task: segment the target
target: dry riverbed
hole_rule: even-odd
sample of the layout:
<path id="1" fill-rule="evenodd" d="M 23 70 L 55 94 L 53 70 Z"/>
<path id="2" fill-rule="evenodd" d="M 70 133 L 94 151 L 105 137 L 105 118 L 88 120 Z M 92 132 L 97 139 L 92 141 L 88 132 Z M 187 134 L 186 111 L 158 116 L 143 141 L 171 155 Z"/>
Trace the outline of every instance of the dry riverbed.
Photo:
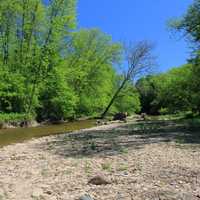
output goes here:
<path id="1" fill-rule="evenodd" d="M 188 133 L 185 129 L 181 129 L 177 126 L 175 130 L 170 129 L 176 125 L 171 123 L 158 124 L 154 124 L 154 127 L 148 128 L 139 125 L 139 129 L 133 121 L 126 124 L 121 123 L 103 126 L 62 135 L 45 137 L 18 144 L 8 146 L 0 149 L 0 200 L 74 200 L 85 194 L 89 194 L 95 200 L 196 200 L 200 199 L 200 148 L 198 142 L 191 144 L 186 138 Z M 107 185 L 96 186 L 88 183 L 89 180 L 97 174 L 101 174 L 107 178 L 111 183 Z M 160 127 L 159 129 L 155 129 L 156 125 Z"/>

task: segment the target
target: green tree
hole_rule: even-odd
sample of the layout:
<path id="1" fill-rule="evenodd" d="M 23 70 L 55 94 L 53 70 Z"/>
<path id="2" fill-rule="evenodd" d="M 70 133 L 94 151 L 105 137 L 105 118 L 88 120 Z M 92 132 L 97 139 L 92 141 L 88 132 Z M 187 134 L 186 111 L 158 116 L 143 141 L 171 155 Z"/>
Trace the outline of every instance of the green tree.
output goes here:
<path id="1" fill-rule="evenodd" d="M 116 74 L 115 70 L 113 67 L 114 64 L 120 61 L 121 57 L 121 44 L 113 42 L 110 36 L 108 36 L 97 29 L 93 29 L 89 30 L 83 29 L 73 34 L 70 47 L 68 50 L 68 56 L 65 61 L 65 67 L 67 71 L 66 78 L 68 83 L 79 98 L 77 106 L 77 115 L 94 115 L 102 112 L 102 108 L 105 107 L 112 93 Z"/>
<path id="2" fill-rule="evenodd" d="M 193 73 L 192 78 L 189 83 L 191 87 L 190 90 L 193 91 L 191 95 L 191 100 L 193 103 L 193 108 L 194 112 L 199 112 L 200 114 L 200 91 L 199 93 L 200 77 L 200 50 L 199 46 L 200 42 L 200 0 L 194 0 L 193 4 L 189 7 L 185 15 L 181 18 L 176 20 L 172 20 L 170 23 L 171 28 L 172 28 L 184 34 L 183 35 L 183 36 L 190 40 L 193 44 L 192 55 L 189 61 L 192 65 L 192 71 Z"/>
<path id="3" fill-rule="evenodd" d="M 127 112 L 128 114 L 139 113 L 141 110 L 141 106 L 140 101 L 139 94 L 133 83 L 131 81 L 126 84 L 126 85 L 120 93 L 113 104 L 113 105 L 111 109 L 112 112 L 112 108 L 115 112 L 123 112 L 123 113 Z M 120 80 L 117 85 L 121 83 Z M 119 86 L 115 87 L 118 88 Z"/>
<path id="4" fill-rule="evenodd" d="M 37 110 L 37 119 L 40 121 L 48 120 L 53 121 L 65 120 L 74 116 L 75 114 L 75 110 L 77 101 L 77 97 L 75 95 L 73 90 L 67 84 L 64 75 L 64 73 L 59 70 L 53 70 L 52 72 L 45 81 L 42 86 L 43 87 L 40 91 L 40 105 Z"/>
<path id="5" fill-rule="evenodd" d="M 136 82 L 136 87 L 140 95 L 140 99 L 142 107 L 141 110 L 142 113 L 155 114 L 156 114 L 157 110 L 157 108 L 153 107 L 152 103 L 156 98 L 156 87 L 154 82 L 154 76 L 150 75 L 147 76 L 140 79 Z"/>
<path id="6" fill-rule="evenodd" d="M 101 115 L 101 118 L 104 118 L 115 101 L 118 97 L 119 95 L 129 82 L 132 81 L 134 82 L 135 78 L 139 77 L 139 76 L 143 75 L 150 70 L 155 63 L 154 62 L 154 58 L 152 55 L 152 48 L 153 48 L 152 44 L 146 41 L 141 41 L 134 45 L 132 44 L 129 46 L 125 48 L 127 65 L 128 63 L 127 69 L 123 76 L 123 78 L 121 82 L 116 90 L 112 96 L 109 102 L 104 111 Z"/>
<path id="7" fill-rule="evenodd" d="M 71 30 L 75 28 L 75 10 L 76 0 L 55 0 L 46 5 L 40 0 L 9 0 L 1 2 L 0 9 L 0 58 L 1 76 L 3 76 L 3 71 L 6 71 L 10 76 L 10 82 L 16 83 L 15 77 L 20 77 L 17 84 L 15 84 L 15 88 L 12 88 L 17 96 L 16 91 L 23 90 L 24 95 L 23 99 L 19 96 L 21 108 L 17 110 L 21 112 L 32 113 L 32 115 L 39 104 L 39 100 L 40 88 L 44 81 L 54 69 L 58 67 L 61 62 L 66 55 L 63 53 L 68 42 L 66 38 L 70 36 Z M 4 82 L 1 83 L 0 92 L 5 92 L 5 88 L 8 83 L 6 78 L 2 78 Z M 1 105 L 3 105 L 5 101 L 11 101 L 10 98 L 4 96 Z M 7 90 L 7 96 L 10 96 L 10 90 Z M 12 112 L 16 112 L 16 109 L 11 110 Z M 14 108 L 12 105 L 10 108 Z"/>
<path id="8" fill-rule="evenodd" d="M 191 83 L 190 82 L 192 78 L 192 65 L 187 64 L 178 68 L 173 68 L 170 70 L 168 72 L 152 76 L 148 76 L 139 80 L 136 85 L 137 88 L 140 94 L 141 101 L 142 107 L 142 111 L 151 114 L 162 114 L 162 112 L 169 113 L 167 114 L 183 111 L 190 111 L 194 109 L 193 94 L 195 94 L 191 90 Z"/>

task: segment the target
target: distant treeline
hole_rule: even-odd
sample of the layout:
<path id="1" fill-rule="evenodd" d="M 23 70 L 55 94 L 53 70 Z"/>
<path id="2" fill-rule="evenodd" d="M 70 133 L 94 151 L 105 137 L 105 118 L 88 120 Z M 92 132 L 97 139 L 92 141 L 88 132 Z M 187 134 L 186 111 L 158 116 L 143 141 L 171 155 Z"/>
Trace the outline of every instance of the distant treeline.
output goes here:
<path id="1" fill-rule="evenodd" d="M 136 86 L 139 90 L 142 107 L 142 112 L 146 112 L 150 114 L 154 114 L 175 113 L 182 111 L 190 111 L 196 114 L 200 114 L 200 0 L 195 0 L 193 4 L 189 7 L 187 12 L 182 18 L 174 20 L 170 20 L 169 25 L 172 29 L 176 31 L 182 37 L 184 36 L 187 40 L 191 42 L 191 55 L 188 59 L 188 64 L 185 65 L 178 68 L 172 68 L 169 72 L 161 74 L 146 77 L 141 79 L 137 82 Z"/>
<path id="2" fill-rule="evenodd" d="M 196 113 L 200 113 L 200 96 L 199 87 L 196 81 L 199 81 L 199 77 L 195 81 L 193 72 L 194 66 L 189 64 L 178 68 L 174 68 L 169 71 L 168 72 L 156 75 L 150 75 L 146 77 L 139 80 L 136 85 L 137 89 L 139 90 L 142 107 L 142 112 L 155 115 L 156 114 L 173 114 L 179 112 L 186 111 L 190 111 Z"/>

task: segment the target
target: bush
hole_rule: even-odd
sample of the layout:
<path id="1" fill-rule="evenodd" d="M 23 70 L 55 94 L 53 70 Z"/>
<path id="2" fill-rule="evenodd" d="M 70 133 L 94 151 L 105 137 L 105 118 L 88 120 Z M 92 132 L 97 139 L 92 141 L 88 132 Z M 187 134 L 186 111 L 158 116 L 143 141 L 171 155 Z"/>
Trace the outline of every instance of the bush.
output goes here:
<path id="1" fill-rule="evenodd" d="M 168 108 L 161 108 L 159 111 L 160 114 L 162 115 L 166 115 L 170 113 Z"/>
<path id="2" fill-rule="evenodd" d="M 35 117 L 26 114 L 14 113 L 10 113 L 8 114 L 4 113 L 0 113 L 0 123 L 15 122 L 19 122 L 31 120 Z"/>
<path id="3" fill-rule="evenodd" d="M 185 114 L 185 119 L 191 119 L 195 118 L 195 114 L 193 112 L 189 112 Z"/>

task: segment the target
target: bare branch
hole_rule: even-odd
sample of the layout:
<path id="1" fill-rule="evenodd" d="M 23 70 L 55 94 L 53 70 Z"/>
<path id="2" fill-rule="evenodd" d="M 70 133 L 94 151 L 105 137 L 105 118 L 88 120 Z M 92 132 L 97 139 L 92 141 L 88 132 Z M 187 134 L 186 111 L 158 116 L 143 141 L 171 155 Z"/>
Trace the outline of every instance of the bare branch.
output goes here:
<path id="1" fill-rule="evenodd" d="M 126 59 L 128 63 L 127 78 L 128 80 L 137 78 L 137 77 L 145 74 L 150 72 L 152 68 L 156 63 L 155 62 L 155 58 L 152 54 L 152 50 L 153 50 L 154 46 L 153 44 L 147 41 L 141 41 L 136 44 L 129 44 L 129 46 L 127 47 L 125 47 L 126 55 Z"/>
<path id="2" fill-rule="evenodd" d="M 117 98 L 125 86 L 126 86 L 127 82 L 135 79 L 150 72 L 152 68 L 155 64 L 155 58 L 152 54 L 152 49 L 153 51 L 154 46 L 153 44 L 147 41 L 141 41 L 135 44 L 129 43 L 129 45 L 124 47 L 125 53 L 125 57 L 128 64 L 128 67 L 126 72 L 124 76 L 124 80 L 121 83 L 121 84 L 116 91 L 113 96 L 108 105 L 103 113 L 102 112 L 101 118 L 104 118 L 112 105 Z"/>

